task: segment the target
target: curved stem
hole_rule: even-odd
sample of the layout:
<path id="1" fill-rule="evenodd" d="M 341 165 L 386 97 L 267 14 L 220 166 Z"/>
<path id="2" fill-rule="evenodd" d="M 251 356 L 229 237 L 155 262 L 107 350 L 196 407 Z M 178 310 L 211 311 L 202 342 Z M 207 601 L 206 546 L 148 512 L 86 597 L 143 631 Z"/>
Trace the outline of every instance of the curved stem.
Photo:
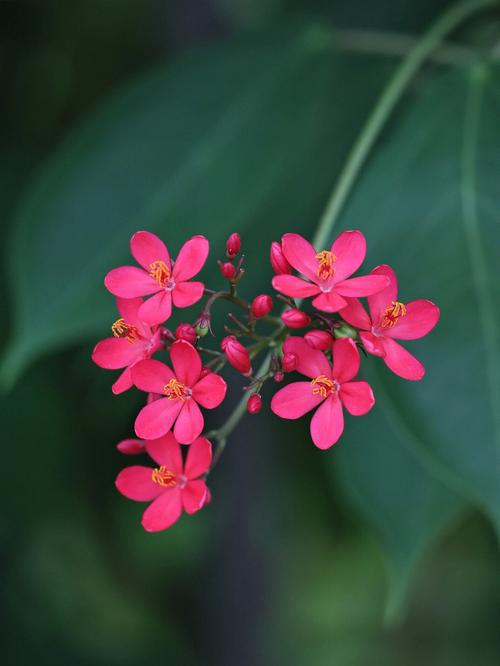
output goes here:
<path id="1" fill-rule="evenodd" d="M 372 148 L 393 111 L 417 71 L 448 34 L 452 32 L 469 16 L 498 4 L 498 0 L 460 0 L 444 13 L 416 43 L 397 68 L 363 127 L 347 158 L 346 162 L 333 189 L 315 233 L 312 242 L 315 247 L 322 247 L 326 245 L 341 211 Z M 247 396 L 243 396 L 224 425 L 212 434 L 220 442 L 212 466 L 218 461 L 224 449 L 228 436 L 236 427 L 246 411 Z M 263 374 L 268 366 L 271 356 L 268 352 L 257 374 Z"/>

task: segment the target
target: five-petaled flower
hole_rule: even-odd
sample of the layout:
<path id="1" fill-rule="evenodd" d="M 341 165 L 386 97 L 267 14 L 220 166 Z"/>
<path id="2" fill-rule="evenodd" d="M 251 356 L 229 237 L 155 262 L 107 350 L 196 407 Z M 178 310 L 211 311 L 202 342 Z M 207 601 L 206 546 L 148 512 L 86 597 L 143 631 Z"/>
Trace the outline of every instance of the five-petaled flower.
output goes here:
<path id="1" fill-rule="evenodd" d="M 193 237 L 183 245 L 174 263 L 172 262 L 166 246 L 156 235 L 146 231 L 138 231 L 132 237 L 130 244 L 132 256 L 143 267 L 123 266 L 112 270 L 106 275 L 105 286 L 114 295 L 123 298 L 132 298 L 155 294 L 141 305 L 139 314 L 142 320 L 151 325 L 159 324 L 169 319 L 172 311 L 172 302 L 177 307 L 183 308 L 192 305 L 202 297 L 204 289 L 203 283 L 188 281 L 202 269 L 208 255 L 209 247 L 207 239 L 200 235 Z"/>
<path id="2" fill-rule="evenodd" d="M 395 340 L 411 340 L 421 338 L 431 331 L 437 323 L 440 315 L 439 308 L 429 300 L 415 300 L 405 304 L 397 300 L 398 285 L 396 275 L 389 265 L 381 265 L 372 271 L 372 275 L 385 275 L 389 280 L 389 285 L 382 291 L 368 298 L 370 316 L 366 311 L 358 299 L 348 299 L 348 306 L 340 311 L 340 315 L 350 324 L 360 329 L 359 335 L 367 352 L 383 358 L 384 362 L 396 375 L 409 380 L 421 380 L 425 373 L 425 368 L 419 361 Z"/>
<path id="3" fill-rule="evenodd" d="M 202 372 L 202 363 L 199 353 L 191 344 L 184 340 L 178 340 L 171 345 L 170 353 L 173 369 L 158 360 L 144 360 L 135 365 L 132 370 L 132 379 L 135 386 L 141 390 L 164 396 L 146 405 L 139 413 L 135 422 L 135 430 L 138 437 L 147 440 L 156 439 L 163 436 L 174 427 L 173 431 L 177 441 L 183 444 L 190 444 L 201 434 L 204 424 L 204 419 L 198 404 L 207 409 L 214 409 L 224 400 L 227 386 L 223 378 L 212 372 Z"/>
<path id="4" fill-rule="evenodd" d="M 161 328 L 156 326 L 151 328 L 140 319 L 138 312 L 144 302 L 142 298 L 125 299 L 117 297 L 116 302 L 120 316 L 111 327 L 114 336 L 100 341 L 95 347 L 92 354 L 92 360 L 99 366 L 103 368 L 113 370 L 125 368 L 112 387 L 113 393 L 119 394 L 129 389 L 133 384 L 131 376 L 131 368 L 139 361 L 150 358 L 162 346 L 161 333 Z"/>
<path id="5" fill-rule="evenodd" d="M 313 442 L 319 449 L 327 449 L 337 442 L 343 431 L 344 425 L 343 406 L 354 416 L 366 414 L 373 406 L 375 401 L 370 385 L 365 381 L 352 381 L 358 372 L 360 364 L 359 352 L 353 340 L 346 338 L 334 341 L 332 346 L 333 368 L 323 352 L 312 348 L 304 339 L 297 337 L 290 337 L 285 341 L 283 348 L 285 353 L 294 353 L 297 357 L 296 370 L 311 380 L 292 383 L 279 390 L 272 399 L 271 408 L 274 413 L 283 418 L 290 419 L 297 419 L 314 409 L 318 408 L 311 420 L 310 429 Z"/>
<path id="6" fill-rule="evenodd" d="M 361 231 L 346 231 L 339 235 L 329 250 L 316 251 L 308 241 L 298 234 L 289 233 L 282 236 L 282 251 L 289 264 L 308 279 L 308 281 L 296 276 L 284 274 L 274 276 L 272 283 L 275 289 L 285 295 L 294 298 L 315 297 L 312 302 L 317 309 L 327 312 L 336 312 L 347 305 L 346 297 L 368 296 L 382 290 L 389 283 L 384 275 L 369 275 L 347 279 L 360 267 L 366 255 L 366 241 Z"/>
<path id="7" fill-rule="evenodd" d="M 205 438 L 197 438 L 190 446 L 184 464 L 180 445 L 171 432 L 161 438 L 145 443 L 146 451 L 157 464 L 156 468 L 136 465 L 128 467 L 121 471 L 116 480 L 116 487 L 127 498 L 137 501 L 152 502 L 142 516 L 142 524 L 145 530 L 150 531 L 164 530 L 176 522 L 181 515 L 183 509 L 189 514 L 197 513 L 209 500 L 209 492 L 203 477 L 209 469 L 212 458 L 212 444 Z"/>

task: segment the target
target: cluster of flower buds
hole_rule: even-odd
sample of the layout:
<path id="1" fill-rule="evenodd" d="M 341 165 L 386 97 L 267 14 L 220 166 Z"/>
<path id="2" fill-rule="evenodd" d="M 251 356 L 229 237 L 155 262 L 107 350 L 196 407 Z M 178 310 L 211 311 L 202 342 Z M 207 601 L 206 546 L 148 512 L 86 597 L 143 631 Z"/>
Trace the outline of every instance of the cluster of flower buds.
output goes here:
<path id="1" fill-rule="evenodd" d="M 226 241 L 225 259 L 218 262 L 221 275 L 230 284 L 226 289 L 212 290 L 193 278 L 202 270 L 209 254 L 209 242 L 202 236 L 194 236 L 183 245 L 174 262 L 162 240 L 148 231 L 138 231 L 131 239 L 131 254 L 139 266 L 123 266 L 109 271 L 104 286 L 115 296 L 119 317 L 111 327 L 112 335 L 95 346 L 92 358 L 102 368 L 122 371 L 111 387 L 115 395 L 134 387 L 146 393 L 144 405 L 135 419 L 135 438 L 122 440 L 116 447 L 125 456 L 148 454 L 156 467 L 137 465 L 125 468 L 117 477 L 116 487 L 127 498 L 150 503 L 141 522 L 147 531 L 164 530 L 178 520 L 183 511 L 192 515 L 212 499 L 206 481 L 225 445 L 231 430 L 245 411 L 255 416 L 263 409 L 262 388 L 269 379 L 280 385 L 291 372 L 298 375 L 274 392 L 269 406 L 274 414 L 285 419 L 296 419 L 314 411 L 310 424 L 311 441 L 320 449 L 328 449 L 339 440 L 344 428 L 344 409 L 353 416 L 365 415 L 376 403 L 371 386 L 359 376 L 361 351 L 381 358 L 389 369 L 403 379 L 418 380 L 424 376 L 424 366 L 397 341 L 421 338 L 432 330 L 439 318 L 439 309 L 429 300 L 399 301 L 396 275 L 390 267 L 382 264 L 366 275 L 352 277 L 365 259 L 366 243 L 361 231 L 344 231 L 328 250 L 315 248 L 300 235 L 289 233 L 270 246 L 270 263 L 275 274 L 271 283 L 284 307 L 280 316 L 273 316 L 273 298 L 262 293 L 247 302 L 236 291 L 244 274 L 240 235 L 233 232 Z M 246 378 L 246 394 L 227 423 L 204 435 L 204 410 L 216 409 L 226 397 L 227 384 L 219 373 L 228 365 Z M 212 309 L 219 300 L 226 300 L 241 310 L 241 315 L 229 314 L 219 346 L 205 347 L 205 336 L 212 331 Z M 205 298 L 199 314 L 171 331 L 166 326 L 174 309 L 191 307 Z M 255 373 L 253 359 L 260 354 L 267 356 L 262 368 Z M 368 311 L 359 299 L 367 297 Z M 309 297 L 313 301 L 305 307 L 302 302 Z M 212 457 L 212 442 L 217 447 Z"/>

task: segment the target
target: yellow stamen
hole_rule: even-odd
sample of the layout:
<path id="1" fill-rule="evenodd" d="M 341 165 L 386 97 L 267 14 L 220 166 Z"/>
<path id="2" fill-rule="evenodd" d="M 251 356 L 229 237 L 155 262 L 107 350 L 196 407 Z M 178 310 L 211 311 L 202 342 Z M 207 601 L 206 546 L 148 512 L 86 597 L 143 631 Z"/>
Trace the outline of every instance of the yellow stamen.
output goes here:
<path id="1" fill-rule="evenodd" d="M 164 386 L 164 393 L 169 400 L 179 399 L 183 401 L 187 398 L 187 393 L 185 385 L 180 382 L 177 379 L 173 378 Z"/>
<path id="2" fill-rule="evenodd" d="M 162 260 L 158 260 L 150 263 L 150 274 L 152 278 L 156 281 L 159 287 L 165 287 L 170 280 L 170 272 L 166 264 Z"/>
<path id="3" fill-rule="evenodd" d="M 320 395 L 325 398 L 327 397 L 329 393 L 335 393 L 337 389 L 336 384 L 333 380 L 328 378 L 324 375 L 320 375 L 311 381 L 311 385 L 314 387 L 312 391 L 313 395 Z"/>
<path id="4" fill-rule="evenodd" d="M 406 316 L 406 306 L 402 303 L 398 301 L 392 301 L 391 305 L 386 307 L 384 313 L 381 318 L 381 322 L 380 325 L 382 328 L 391 327 L 395 325 L 399 317 L 403 317 Z"/>
<path id="5" fill-rule="evenodd" d="M 119 318 L 112 324 L 111 329 L 114 337 L 121 338 L 126 338 L 129 343 L 134 343 L 139 337 L 138 329 L 134 326 L 127 323 L 123 318 Z"/>
<path id="6" fill-rule="evenodd" d="M 172 487 L 176 485 L 176 478 L 175 474 L 164 466 L 160 466 L 152 471 L 152 481 L 164 487 Z"/>
<path id="7" fill-rule="evenodd" d="M 335 269 L 334 264 L 337 259 L 336 255 L 329 251 L 323 250 L 325 251 L 318 252 L 315 256 L 319 263 L 318 267 L 317 272 L 318 277 L 323 280 L 327 280 L 332 277 L 335 273 Z"/>

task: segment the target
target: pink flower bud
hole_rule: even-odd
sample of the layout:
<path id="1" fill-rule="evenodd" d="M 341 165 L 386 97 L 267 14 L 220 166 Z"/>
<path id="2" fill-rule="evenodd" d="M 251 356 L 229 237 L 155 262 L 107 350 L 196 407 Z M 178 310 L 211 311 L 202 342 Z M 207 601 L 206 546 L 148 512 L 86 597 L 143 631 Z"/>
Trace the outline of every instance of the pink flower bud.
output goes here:
<path id="1" fill-rule="evenodd" d="M 273 377 L 274 381 L 278 383 L 282 382 L 284 378 L 284 373 L 280 371 L 279 371 L 275 373 Z"/>
<path id="2" fill-rule="evenodd" d="M 310 324 L 311 320 L 309 316 L 305 313 L 300 310 L 291 308 L 293 309 L 286 310 L 281 316 L 281 321 L 288 327 L 293 329 L 302 328 Z"/>
<path id="3" fill-rule="evenodd" d="M 196 341 L 197 337 L 196 331 L 194 327 L 187 323 L 180 323 L 176 329 L 175 334 L 176 339 L 182 339 L 192 344 Z"/>
<path id="4" fill-rule="evenodd" d="M 124 439 L 116 445 L 117 450 L 123 454 L 128 455 L 137 455 L 143 453 L 145 449 L 145 443 L 143 440 L 135 439 Z"/>
<path id="5" fill-rule="evenodd" d="M 270 260 L 272 267 L 274 271 L 277 275 L 284 274 L 289 274 L 292 272 L 292 268 L 282 252 L 282 248 L 280 243 L 275 241 L 271 243 L 270 254 Z"/>
<path id="6" fill-rule="evenodd" d="M 262 400 L 260 395 L 254 392 L 249 398 L 247 402 L 247 411 L 251 414 L 256 414 L 260 412 L 262 407 Z"/>
<path id="7" fill-rule="evenodd" d="M 298 359 L 296 354 L 292 352 L 288 352 L 283 354 L 282 363 L 282 368 L 284 372 L 291 372 L 296 368 Z"/>
<path id="8" fill-rule="evenodd" d="M 240 252 L 241 244 L 241 238 L 238 232 L 233 232 L 228 238 L 226 242 L 226 254 L 228 258 L 233 258 Z"/>
<path id="9" fill-rule="evenodd" d="M 219 266 L 220 272 L 223 277 L 227 279 L 231 279 L 235 276 L 236 272 L 236 267 L 230 262 L 219 262 Z"/>
<path id="10" fill-rule="evenodd" d="M 273 306 L 273 302 L 271 296 L 263 294 L 254 298 L 251 305 L 251 314 L 255 319 L 260 318 L 266 316 L 271 311 Z"/>
<path id="11" fill-rule="evenodd" d="M 237 340 L 235 336 L 226 336 L 221 343 L 221 349 L 224 351 L 229 362 L 236 370 L 246 375 L 251 373 L 251 366 L 249 353 L 247 349 Z"/>
<path id="12" fill-rule="evenodd" d="M 306 341 L 312 348 L 323 351 L 328 349 L 331 347 L 333 340 L 332 336 L 329 332 L 322 330 L 313 330 L 308 332 L 303 336 Z"/>

